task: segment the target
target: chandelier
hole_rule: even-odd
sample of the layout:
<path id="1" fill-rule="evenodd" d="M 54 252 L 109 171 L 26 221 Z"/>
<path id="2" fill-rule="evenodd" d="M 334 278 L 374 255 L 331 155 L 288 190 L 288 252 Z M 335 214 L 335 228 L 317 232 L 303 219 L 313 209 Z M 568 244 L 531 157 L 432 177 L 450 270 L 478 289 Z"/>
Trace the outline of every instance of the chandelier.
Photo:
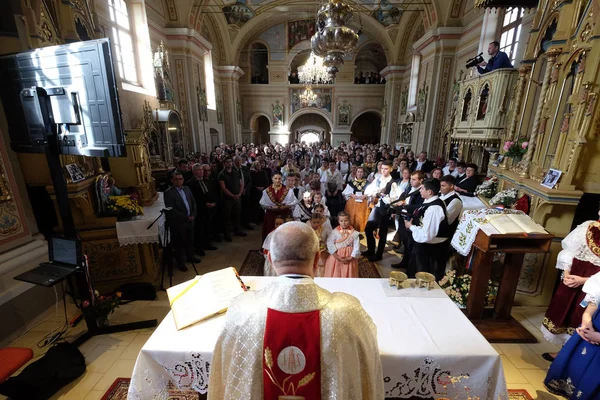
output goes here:
<path id="1" fill-rule="evenodd" d="M 329 80 L 329 76 L 326 68 L 323 64 L 323 58 L 318 56 L 311 52 L 309 57 L 305 64 L 298 68 L 298 76 L 300 83 L 307 85 L 315 83 L 323 83 Z"/>
<path id="2" fill-rule="evenodd" d="M 330 79 L 333 79 L 338 71 L 338 66 L 344 63 L 343 57 L 346 54 L 354 51 L 358 42 L 359 38 L 358 34 L 348 26 L 353 16 L 353 12 L 351 7 L 340 0 L 330 0 L 318 10 L 316 21 L 316 32 L 311 39 L 312 49 L 317 56 L 323 57 L 323 64 L 327 69 Z"/>
<path id="3" fill-rule="evenodd" d="M 310 85 L 308 85 L 304 91 L 299 96 L 300 100 L 304 103 L 310 104 L 315 102 L 317 99 L 317 95 L 312 89 Z"/>

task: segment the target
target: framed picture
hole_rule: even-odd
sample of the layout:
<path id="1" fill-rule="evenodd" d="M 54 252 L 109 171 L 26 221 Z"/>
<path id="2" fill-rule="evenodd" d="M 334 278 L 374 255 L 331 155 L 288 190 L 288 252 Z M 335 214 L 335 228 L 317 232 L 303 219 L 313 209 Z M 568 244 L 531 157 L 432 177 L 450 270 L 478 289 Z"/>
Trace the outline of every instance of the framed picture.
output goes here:
<path id="1" fill-rule="evenodd" d="M 76 164 L 69 164 L 65 166 L 67 170 L 73 183 L 78 182 L 85 179 L 85 177 L 79 166 Z"/>
<path id="2" fill-rule="evenodd" d="M 503 161 L 504 157 L 504 155 L 499 155 L 497 159 L 494 161 L 492 165 L 496 167 L 500 165 Z"/>
<path id="3" fill-rule="evenodd" d="M 555 186 L 559 180 L 562 173 L 563 172 L 555 169 L 549 169 L 549 170 L 541 183 L 541 185 L 551 189 L 555 187 Z"/>

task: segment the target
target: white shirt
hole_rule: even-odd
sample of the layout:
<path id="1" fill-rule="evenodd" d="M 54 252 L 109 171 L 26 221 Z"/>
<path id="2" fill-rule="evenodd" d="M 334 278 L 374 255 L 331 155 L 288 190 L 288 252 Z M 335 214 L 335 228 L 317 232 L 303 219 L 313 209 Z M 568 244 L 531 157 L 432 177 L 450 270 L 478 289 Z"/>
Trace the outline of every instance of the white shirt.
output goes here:
<path id="1" fill-rule="evenodd" d="M 447 166 L 442 169 L 443 176 L 444 175 L 451 175 L 455 177 L 456 178 L 458 178 L 459 174 L 458 170 L 456 167 L 451 173 L 448 166 Z"/>
<path id="2" fill-rule="evenodd" d="M 267 193 L 267 189 L 264 189 L 259 204 L 265 209 L 269 209 L 273 208 L 277 206 L 269 197 Z M 282 203 L 283 205 L 288 206 L 292 206 L 291 208 L 297 204 L 297 200 L 294 194 L 293 190 L 289 190 L 285 198 Z"/>
<path id="3" fill-rule="evenodd" d="M 351 165 L 350 162 L 344 162 L 342 161 L 337 163 L 337 167 L 341 174 L 345 176 L 346 175 L 349 173 Z"/>
<path id="4" fill-rule="evenodd" d="M 463 206 L 462 202 L 459 197 L 451 201 L 446 207 L 448 222 L 450 225 L 455 222 L 455 221 L 460 215 L 462 211 Z M 456 191 L 452 191 L 447 194 L 440 196 L 440 199 L 444 201 L 448 198 L 458 193 L 454 192 Z"/>
<path id="5" fill-rule="evenodd" d="M 422 161 L 417 160 L 417 167 L 416 165 L 415 171 L 420 171 L 425 163 L 426 163 L 426 161 L 420 162 Z"/>
<path id="6" fill-rule="evenodd" d="M 413 225 L 410 228 L 414 241 L 420 243 L 428 243 L 433 244 L 440 243 L 446 240 L 448 238 L 440 238 L 436 237 L 439 231 L 439 227 L 445 216 L 443 208 L 440 206 L 435 205 L 427 208 L 423 217 L 421 226 Z M 427 204 L 439 198 L 436 195 L 430 198 L 425 200 L 423 204 Z"/>
<path id="7" fill-rule="evenodd" d="M 385 177 L 381 176 L 377 178 L 372 182 L 372 183 L 368 185 L 365 191 L 365 195 L 370 196 L 375 196 L 380 192 L 385 189 L 388 183 L 392 180 L 392 176 Z"/>

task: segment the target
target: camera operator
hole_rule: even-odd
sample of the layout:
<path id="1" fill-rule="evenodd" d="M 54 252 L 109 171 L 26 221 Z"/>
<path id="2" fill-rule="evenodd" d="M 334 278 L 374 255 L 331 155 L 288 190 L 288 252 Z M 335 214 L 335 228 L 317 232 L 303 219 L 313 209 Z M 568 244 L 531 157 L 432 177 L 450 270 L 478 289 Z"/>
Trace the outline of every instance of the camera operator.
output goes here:
<path id="1" fill-rule="evenodd" d="M 420 192 L 425 202 L 414 212 L 412 220 L 404 220 L 405 227 L 411 231 L 414 242 L 412 259 L 407 274 L 410 277 L 414 277 L 416 272 L 428 272 L 434 274 L 437 281 L 443 278 L 445 268 L 447 253 L 446 251 L 447 247 L 446 241 L 449 237 L 449 228 L 446 207 L 444 201 L 439 198 L 438 194 L 440 191 L 440 182 L 436 179 L 428 179 L 423 182 Z"/>
<path id="2" fill-rule="evenodd" d="M 505 52 L 499 51 L 499 47 L 500 45 L 498 41 L 494 41 L 489 44 L 488 49 L 488 53 L 491 57 L 488 62 L 483 61 L 476 66 L 479 73 L 482 75 L 500 68 L 513 68 L 513 67 L 508 56 Z"/>

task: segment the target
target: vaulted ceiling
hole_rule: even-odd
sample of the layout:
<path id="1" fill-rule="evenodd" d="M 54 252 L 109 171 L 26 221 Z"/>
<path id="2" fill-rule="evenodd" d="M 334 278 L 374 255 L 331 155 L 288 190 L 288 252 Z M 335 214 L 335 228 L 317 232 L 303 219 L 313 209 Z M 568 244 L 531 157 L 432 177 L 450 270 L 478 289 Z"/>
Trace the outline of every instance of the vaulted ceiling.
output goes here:
<path id="1" fill-rule="evenodd" d="M 288 51 L 298 45 L 298 51 L 307 44 L 303 42 L 311 23 L 306 24 L 300 21 L 313 21 L 322 1 L 300 0 L 163 0 L 170 15 L 169 26 L 186 26 L 200 31 L 216 47 L 221 62 L 227 64 L 237 64 L 240 56 L 252 42 L 269 30 L 272 34 L 285 36 L 285 46 Z M 459 18 L 464 0 L 348 0 L 355 10 L 351 26 L 363 34 L 362 44 L 369 42 L 378 43 L 385 53 L 385 57 L 390 64 L 402 63 L 407 50 L 414 40 L 414 33 L 418 30 L 422 31 L 438 25 L 456 25 L 451 20 Z"/>

